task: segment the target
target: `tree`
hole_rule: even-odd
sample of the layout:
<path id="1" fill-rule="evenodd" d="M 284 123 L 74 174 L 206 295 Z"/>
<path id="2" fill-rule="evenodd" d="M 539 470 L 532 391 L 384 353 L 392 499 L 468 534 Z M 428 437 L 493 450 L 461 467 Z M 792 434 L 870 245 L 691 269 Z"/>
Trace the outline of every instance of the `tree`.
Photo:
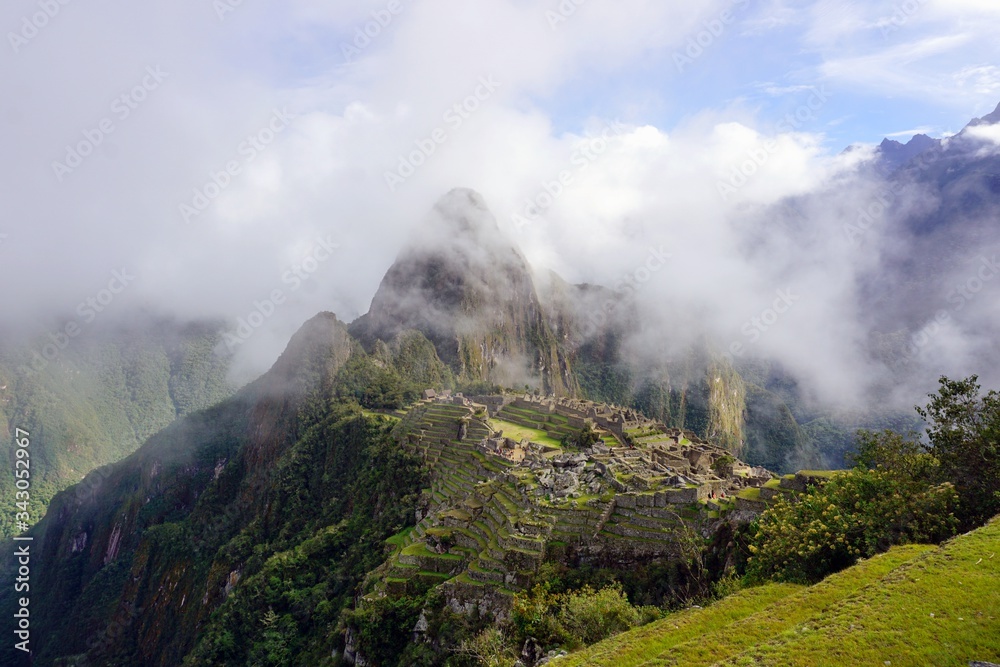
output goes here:
<path id="1" fill-rule="evenodd" d="M 712 466 L 713 471 L 720 477 L 726 477 L 730 475 L 732 471 L 732 467 L 736 460 L 733 456 L 727 454 L 716 459 Z"/>
<path id="2" fill-rule="evenodd" d="M 938 542 L 953 536 L 957 522 L 953 514 L 957 498 L 952 486 L 911 479 L 885 468 L 872 470 L 859 468 L 839 475 L 795 499 L 781 498 L 761 516 L 756 525 L 756 533 L 750 545 L 747 574 L 755 581 L 770 579 L 807 583 L 812 583 L 853 564 L 860 558 L 870 558 L 896 544 Z"/>
<path id="3" fill-rule="evenodd" d="M 982 396 L 978 376 L 974 375 L 966 379 L 954 381 L 942 376 L 938 393 L 929 395 L 930 401 L 926 408 L 917 407 L 917 411 L 928 424 L 927 434 L 931 445 L 930 450 L 939 462 L 942 476 L 954 483 L 959 496 L 959 515 L 964 529 L 970 529 L 981 525 L 1000 512 L 1000 393 L 993 390 Z"/>

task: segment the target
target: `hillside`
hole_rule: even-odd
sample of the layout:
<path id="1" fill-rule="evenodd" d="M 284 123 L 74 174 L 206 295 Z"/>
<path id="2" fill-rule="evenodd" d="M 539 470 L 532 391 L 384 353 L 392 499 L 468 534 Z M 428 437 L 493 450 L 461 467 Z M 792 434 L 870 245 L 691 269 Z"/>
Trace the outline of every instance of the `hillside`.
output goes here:
<path id="1" fill-rule="evenodd" d="M 633 295 L 591 285 L 571 285 L 552 272 L 539 278 L 511 239 L 504 236 L 481 194 L 458 188 L 441 198 L 407 243 L 383 279 L 367 313 L 349 325 L 349 332 L 372 354 L 379 341 L 390 344 L 402 331 L 417 330 L 433 343 L 439 357 L 448 365 L 460 387 L 538 388 L 543 393 L 631 406 L 675 428 L 690 430 L 749 458 L 753 463 L 784 472 L 825 464 L 785 401 L 767 388 L 776 384 L 767 376 L 747 381 L 751 374 L 734 366 L 703 344 L 669 358 L 637 359 L 628 349 L 628 340 L 644 326 Z"/>
<path id="2" fill-rule="evenodd" d="M 983 528 L 957 538 L 940 547 L 916 546 L 897 547 L 807 588 L 774 583 L 736 593 L 707 608 L 687 610 L 603 642 L 559 661 L 560 667 L 651 667 L 655 665 L 773 665 L 886 664 L 919 667 L 927 664 L 965 667 L 971 661 L 1000 661 L 1000 518 Z"/>
<path id="3" fill-rule="evenodd" d="M 8 335 L 0 346 L 0 430 L 5 450 L 13 445 L 11 434 L 16 427 L 32 433 L 32 516 L 37 520 L 57 492 L 81 480 L 91 470 L 123 458 L 176 419 L 209 406 L 233 394 L 227 377 L 229 359 L 214 352 L 219 340 L 218 327 L 207 324 L 179 324 L 138 315 L 129 326 L 112 325 L 86 332 L 50 362 L 34 355 L 49 341 L 44 338 L 27 342 Z M 6 505 L 0 513 L 0 539 L 14 534 L 14 508 Z M 14 477 L 0 476 L 0 492 L 13 498 Z"/>
<path id="4" fill-rule="evenodd" d="M 364 459 L 365 448 L 379 443 L 379 424 L 325 400 L 309 403 L 359 349 L 332 315 L 322 315 L 307 323 L 268 373 L 224 402 L 175 422 L 121 462 L 92 472 L 83 483 L 57 495 L 44 519 L 33 528 L 31 604 L 35 664 L 52 665 L 57 658 L 87 653 L 98 664 L 176 665 L 191 650 L 212 615 L 242 578 L 258 572 L 268 557 L 311 538 L 358 542 L 377 520 L 357 520 L 354 532 L 338 525 L 345 516 L 375 507 L 361 501 L 374 487 L 352 488 L 354 477 L 366 470 L 385 475 L 394 468 L 388 461 L 376 467 Z M 398 531 L 407 503 L 383 503 L 391 527 Z M 3 609 L 13 606 L 12 588 L 0 591 Z M 301 509 L 302 494 L 310 494 L 311 517 Z M 400 483 L 386 493 L 393 494 L 406 487 Z M 13 655 L 7 655 L 3 664 L 15 664 Z M 302 457 L 309 457 L 310 464 L 300 468 Z"/>
<path id="5" fill-rule="evenodd" d="M 713 533 L 720 518 L 735 511 L 754 513 L 758 509 L 739 495 L 777 481 L 771 473 L 733 459 L 726 450 L 703 441 L 694 434 L 671 429 L 634 411 L 583 401 L 505 395 L 467 398 L 460 395 L 422 402 L 404 414 L 394 432 L 402 444 L 425 462 L 432 482 L 418 525 L 400 537 L 397 550 L 387 564 L 383 590 L 403 592 L 414 589 L 409 579 L 435 572 L 448 598 L 482 598 L 482 590 L 503 595 L 526 588 L 543 561 L 564 561 L 572 551 L 576 557 L 619 569 L 664 558 L 680 558 L 694 531 Z M 598 442 L 581 446 L 572 440 L 588 422 L 596 426 Z"/>
<path id="6" fill-rule="evenodd" d="M 36 664 L 50 665 L 63 658 L 109 664 L 244 664 L 255 655 L 276 651 L 316 664 L 334 648 L 352 651 L 358 634 L 380 632 L 377 646 L 400 641 L 390 656 L 404 651 L 420 612 L 473 605 L 503 617 L 514 592 L 525 588 L 544 563 L 591 563 L 612 571 L 635 573 L 682 561 L 694 531 L 714 531 L 724 515 L 754 516 L 762 504 L 740 493 L 777 480 L 732 458 L 726 450 L 628 409 L 572 399 L 508 394 L 467 398 L 445 392 L 404 409 L 362 410 L 351 400 L 360 386 L 364 403 L 390 400 L 399 377 L 411 384 L 439 363 L 426 339 L 415 333 L 369 357 L 335 317 L 326 313 L 307 323 L 268 373 L 224 402 L 175 422 L 121 462 L 95 471 L 81 484 L 56 496 L 45 518 L 33 528 L 32 628 L 37 638 Z M 259 636 L 262 618 L 282 629 Z M 1 592 L 3 609 L 13 606 L 8 590 Z M 387 617 L 384 604 L 400 607 Z M 369 391 L 384 380 L 385 392 Z M 339 619 L 351 609 L 346 628 Z"/>

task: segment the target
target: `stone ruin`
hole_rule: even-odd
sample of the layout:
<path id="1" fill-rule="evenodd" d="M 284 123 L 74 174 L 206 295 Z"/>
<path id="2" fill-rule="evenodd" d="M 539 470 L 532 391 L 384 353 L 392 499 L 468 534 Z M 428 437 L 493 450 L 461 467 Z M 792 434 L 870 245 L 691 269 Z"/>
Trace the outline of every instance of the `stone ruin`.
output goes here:
<path id="1" fill-rule="evenodd" d="M 564 452 L 550 457 L 543 446 L 529 441 L 515 442 L 500 435 L 484 439 L 479 445 L 481 450 L 532 471 L 538 483 L 533 495 L 555 499 L 570 499 L 603 494 L 612 490 L 617 493 L 669 491 L 670 502 L 678 504 L 725 499 L 745 489 L 758 487 L 773 479 L 773 475 L 764 469 L 754 468 L 736 459 L 725 449 L 708 443 L 692 432 L 665 426 L 662 422 L 649 419 L 636 410 L 571 398 L 526 394 L 518 396 L 464 398 L 459 393 L 448 402 L 483 410 L 493 418 L 506 406 L 564 417 L 573 429 L 581 429 L 588 424 L 605 435 L 596 445 L 572 454 Z M 648 434 L 635 443 L 627 432 L 636 430 Z"/>

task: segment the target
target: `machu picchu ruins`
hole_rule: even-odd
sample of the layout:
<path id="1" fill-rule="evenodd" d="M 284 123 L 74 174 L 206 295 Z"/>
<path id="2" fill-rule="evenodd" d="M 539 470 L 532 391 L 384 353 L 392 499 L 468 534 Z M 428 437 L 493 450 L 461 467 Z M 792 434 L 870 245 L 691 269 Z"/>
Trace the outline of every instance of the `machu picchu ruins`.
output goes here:
<path id="1" fill-rule="evenodd" d="M 526 587 L 542 561 L 563 558 L 569 551 L 584 559 L 619 564 L 677 556 L 694 533 L 706 539 L 720 520 L 749 521 L 763 510 L 762 488 L 776 495 L 789 483 L 764 469 L 752 467 L 689 431 L 669 427 L 628 408 L 563 397 L 516 394 L 473 396 L 429 391 L 410 410 L 397 412 L 396 439 L 425 460 L 433 481 L 417 514 L 417 526 L 401 536 L 381 573 L 384 583 L 376 594 L 405 592 L 411 580 L 445 585 L 454 604 L 464 600 L 482 600 L 487 589 L 502 598 Z"/>

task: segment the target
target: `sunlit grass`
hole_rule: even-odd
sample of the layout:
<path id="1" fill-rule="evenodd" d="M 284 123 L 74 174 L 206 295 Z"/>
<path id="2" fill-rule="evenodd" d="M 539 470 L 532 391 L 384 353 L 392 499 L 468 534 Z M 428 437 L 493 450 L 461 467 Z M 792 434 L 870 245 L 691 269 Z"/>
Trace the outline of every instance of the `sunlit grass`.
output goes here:
<path id="1" fill-rule="evenodd" d="M 532 442 L 553 447 L 561 448 L 562 446 L 559 441 L 551 437 L 544 431 L 526 427 L 499 419 L 493 419 L 489 421 L 495 429 L 502 430 L 504 437 L 510 438 L 516 441 L 527 439 Z"/>
<path id="2" fill-rule="evenodd" d="M 562 667 L 602 666 L 625 667 L 679 665 L 683 666 L 710 665 L 732 658 L 801 625 L 813 623 L 867 586 L 875 584 L 895 569 L 934 550 L 926 546 L 908 546 L 894 549 L 887 554 L 871 559 L 808 588 L 781 584 L 772 584 L 739 592 L 703 610 L 686 611 L 603 642 L 561 662 Z M 861 664 L 841 661 L 822 664 Z M 774 664 L 801 664 L 797 662 L 778 662 Z"/>

